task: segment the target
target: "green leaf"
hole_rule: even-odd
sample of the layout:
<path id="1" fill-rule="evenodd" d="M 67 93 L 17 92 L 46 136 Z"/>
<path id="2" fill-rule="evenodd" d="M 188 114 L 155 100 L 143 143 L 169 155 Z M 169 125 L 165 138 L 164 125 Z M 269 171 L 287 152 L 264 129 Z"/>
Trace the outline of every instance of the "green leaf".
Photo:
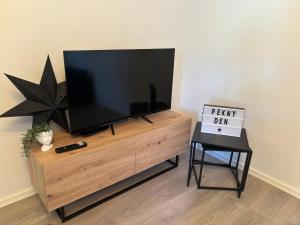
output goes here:
<path id="1" fill-rule="evenodd" d="M 21 156 L 24 157 L 29 157 L 30 155 L 30 149 L 33 142 L 36 138 L 41 132 L 46 132 L 50 131 L 50 125 L 47 123 L 43 123 L 39 125 L 34 125 L 30 130 L 29 128 L 25 134 L 22 134 L 21 141 L 22 146 L 21 149 Z"/>

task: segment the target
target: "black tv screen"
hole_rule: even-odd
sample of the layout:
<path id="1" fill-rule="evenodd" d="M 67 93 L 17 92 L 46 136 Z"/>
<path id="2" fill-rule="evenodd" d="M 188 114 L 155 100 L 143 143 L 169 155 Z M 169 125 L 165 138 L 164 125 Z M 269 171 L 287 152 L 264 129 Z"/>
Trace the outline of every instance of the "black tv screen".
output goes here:
<path id="1" fill-rule="evenodd" d="M 140 49 L 136 50 L 95 50 L 73 51 L 64 51 L 64 57 L 65 69 L 69 102 L 69 109 L 68 113 L 70 132 L 73 134 L 87 132 L 94 129 L 130 118 L 141 116 L 166 110 L 171 109 L 171 104 L 173 73 L 175 49 Z"/>

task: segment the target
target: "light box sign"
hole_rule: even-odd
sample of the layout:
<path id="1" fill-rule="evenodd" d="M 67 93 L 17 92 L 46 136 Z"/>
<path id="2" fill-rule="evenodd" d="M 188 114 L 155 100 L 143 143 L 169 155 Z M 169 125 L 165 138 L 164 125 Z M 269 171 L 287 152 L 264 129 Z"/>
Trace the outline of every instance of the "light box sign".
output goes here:
<path id="1" fill-rule="evenodd" d="M 203 109 L 202 120 L 202 125 L 201 132 L 214 134 L 225 135 L 231 136 L 240 137 L 245 115 L 245 108 L 238 108 L 205 104 Z"/>

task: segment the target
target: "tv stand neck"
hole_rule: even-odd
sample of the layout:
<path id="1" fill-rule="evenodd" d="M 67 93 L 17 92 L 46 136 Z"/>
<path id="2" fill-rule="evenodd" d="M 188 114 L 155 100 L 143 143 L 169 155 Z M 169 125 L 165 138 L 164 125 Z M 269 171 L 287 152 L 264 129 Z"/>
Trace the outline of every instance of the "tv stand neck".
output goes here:
<path id="1" fill-rule="evenodd" d="M 116 135 L 115 134 L 114 128 L 112 123 L 110 126 L 112 134 L 112 135 Z"/>
<path id="2" fill-rule="evenodd" d="M 148 122 L 148 123 L 153 124 L 153 121 L 152 121 L 145 116 L 142 116 L 143 119 Z"/>
<path id="3" fill-rule="evenodd" d="M 152 121 L 145 116 L 140 117 L 142 118 L 146 121 L 151 124 L 153 124 L 153 121 Z M 111 124 L 110 127 L 112 134 L 113 135 L 115 135 L 115 133 L 113 124 Z"/>

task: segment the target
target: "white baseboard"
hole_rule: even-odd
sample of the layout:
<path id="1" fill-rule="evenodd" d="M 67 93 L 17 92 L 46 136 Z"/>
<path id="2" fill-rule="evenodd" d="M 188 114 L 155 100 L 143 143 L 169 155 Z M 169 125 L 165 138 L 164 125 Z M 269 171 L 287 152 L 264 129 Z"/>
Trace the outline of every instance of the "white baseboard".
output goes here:
<path id="1" fill-rule="evenodd" d="M 0 199 L 0 208 L 1 208 L 8 205 L 16 202 L 31 196 L 35 194 L 36 194 L 34 188 L 29 188 L 27 189 L 26 189 L 17 193 L 10 195 Z"/>
<path id="2" fill-rule="evenodd" d="M 266 174 L 251 167 L 249 169 L 249 174 L 250 174 L 263 181 L 285 192 L 299 199 L 300 199 L 300 190 L 293 187 L 281 181 Z M 206 152 L 210 155 L 222 161 L 228 162 L 229 160 L 229 155 L 223 154 L 220 152 Z M 235 163 L 235 160 L 233 160 L 233 163 Z M 243 167 L 243 165 L 240 165 L 240 167 Z"/>
<path id="3" fill-rule="evenodd" d="M 263 181 L 285 192 L 299 199 L 300 199 L 300 190 L 293 187 L 281 181 L 270 176 L 259 171 L 255 169 L 250 167 L 249 172 L 250 174 Z"/>

